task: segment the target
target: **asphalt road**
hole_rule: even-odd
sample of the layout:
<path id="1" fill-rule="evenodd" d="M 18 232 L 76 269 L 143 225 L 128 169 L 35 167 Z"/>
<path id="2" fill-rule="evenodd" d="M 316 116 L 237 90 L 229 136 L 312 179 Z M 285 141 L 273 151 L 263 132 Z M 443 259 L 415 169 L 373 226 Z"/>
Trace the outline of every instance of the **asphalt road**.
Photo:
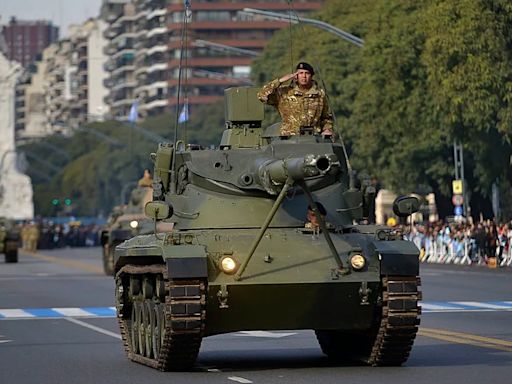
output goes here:
<path id="1" fill-rule="evenodd" d="M 138 383 L 348 383 L 508 383 L 512 374 L 512 269 L 492 270 L 481 267 L 422 265 L 423 312 L 419 334 L 408 362 L 401 368 L 375 368 L 363 366 L 334 366 L 320 351 L 312 331 L 265 332 L 241 332 L 204 339 L 196 367 L 192 373 L 165 373 L 131 362 L 125 357 L 118 333 L 117 323 L 113 315 L 113 279 L 102 274 L 99 248 L 41 251 L 34 255 L 22 253 L 18 264 L 5 264 L 0 259 L 0 383 Z"/>

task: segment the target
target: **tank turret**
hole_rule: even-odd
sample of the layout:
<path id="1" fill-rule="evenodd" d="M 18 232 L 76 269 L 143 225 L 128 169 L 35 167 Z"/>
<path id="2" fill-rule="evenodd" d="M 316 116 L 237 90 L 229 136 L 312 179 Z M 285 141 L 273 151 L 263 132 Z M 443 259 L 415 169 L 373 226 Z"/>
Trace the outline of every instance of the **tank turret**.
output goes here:
<path id="1" fill-rule="evenodd" d="M 256 88 L 240 87 L 226 90 L 226 127 L 218 149 L 197 149 L 178 144 L 161 143 L 151 157 L 154 162 L 153 200 L 145 205 L 146 214 L 157 224 L 168 223 L 172 228 L 134 237 L 117 246 L 115 253 L 116 305 L 121 331 L 128 358 L 161 370 L 184 370 L 193 367 L 203 337 L 222 333 L 253 330 L 314 329 L 323 352 L 334 358 L 363 361 L 372 365 L 399 365 L 407 360 L 419 323 L 419 265 L 417 248 L 392 227 L 359 224 L 367 213 L 373 195 L 370 187 L 356 188 L 343 145 L 305 128 L 296 136 L 280 136 L 279 126 L 262 127 L 263 107 L 256 97 Z M 396 202 L 397 215 L 407 216 L 418 208 L 413 198 L 405 197 Z"/>

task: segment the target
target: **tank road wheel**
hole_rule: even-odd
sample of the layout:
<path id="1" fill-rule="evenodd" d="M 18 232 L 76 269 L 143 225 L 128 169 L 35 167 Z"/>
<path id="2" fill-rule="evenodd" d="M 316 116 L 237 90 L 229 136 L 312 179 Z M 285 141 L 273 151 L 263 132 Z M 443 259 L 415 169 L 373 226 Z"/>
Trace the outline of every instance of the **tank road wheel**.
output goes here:
<path id="1" fill-rule="evenodd" d="M 138 353 L 139 345 L 139 336 L 138 338 L 140 321 L 139 316 L 140 312 L 139 308 L 139 304 L 138 302 L 134 302 L 132 306 L 131 317 L 131 328 L 130 326 L 131 334 L 131 349 L 132 353 Z"/>
<path id="2" fill-rule="evenodd" d="M 159 359 L 161 346 L 163 342 L 163 337 L 165 333 L 165 324 L 163 308 L 164 308 L 162 304 L 157 304 L 153 306 L 153 314 L 154 326 L 152 334 L 153 355 L 155 359 Z"/>
<path id="3" fill-rule="evenodd" d="M 118 309 L 118 319 L 123 340 L 129 339 L 127 345 L 129 359 L 163 371 L 177 371 L 188 370 L 192 368 L 197 358 L 201 344 L 206 317 L 206 282 L 199 280 L 168 280 L 166 265 L 155 264 L 139 266 L 135 265 L 124 265 L 116 276 L 122 287 L 117 287 L 118 291 L 124 294 L 116 294 L 116 305 Z M 121 309 L 131 307 L 131 316 Z"/>
<path id="4" fill-rule="evenodd" d="M 5 262 L 8 263 L 17 263 L 18 261 L 18 251 L 16 248 L 15 250 L 11 250 L 6 252 L 5 255 Z"/>
<path id="5" fill-rule="evenodd" d="M 148 300 L 144 300 L 144 314 L 145 336 L 145 356 L 149 358 L 153 357 L 153 334 L 155 326 L 154 305 L 153 301 Z"/>
<path id="6" fill-rule="evenodd" d="M 144 307 L 143 303 L 138 303 L 138 311 L 139 315 L 138 320 L 139 320 L 138 333 L 138 346 L 139 344 L 138 354 L 143 355 L 145 355 L 145 333 L 148 321 L 145 315 Z"/>

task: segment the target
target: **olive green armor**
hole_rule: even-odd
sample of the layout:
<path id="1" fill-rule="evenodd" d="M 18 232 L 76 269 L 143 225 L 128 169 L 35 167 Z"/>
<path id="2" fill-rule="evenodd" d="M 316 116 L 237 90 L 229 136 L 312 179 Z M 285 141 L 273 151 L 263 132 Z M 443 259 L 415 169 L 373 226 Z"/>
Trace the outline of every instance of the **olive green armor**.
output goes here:
<path id="1" fill-rule="evenodd" d="M 371 365 L 399 365 L 407 360 L 418 328 L 420 308 L 418 249 L 392 228 L 374 225 L 360 225 L 375 196 L 371 187 L 356 188 L 342 145 L 306 129 L 296 136 L 280 136 L 279 124 L 262 129 L 263 107 L 256 97 L 257 88 L 241 87 L 226 90 L 226 127 L 218 150 L 198 150 L 162 143 L 152 157 L 155 163 L 153 201 L 146 205 L 146 214 L 159 223 L 173 223 L 173 230 L 133 237 L 115 248 L 116 306 L 121 333 L 128 357 L 132 360 L 162 370 L 188 370 L 194 365 L 203 337 L 237 331 L 307 329 L 314 330 L 323 352 L 332 358 L 363 361 Z M 395 210 L 398 215 L 405 216 L 417 210 L 417 200 L 405 197 L 396 201 Z M 315 208 L 320 223 L 318 229 L 305 227 L 307 206 Z M 320 202 L 327 210 L 325 219 L 319 214 L 316 202 Z"/>

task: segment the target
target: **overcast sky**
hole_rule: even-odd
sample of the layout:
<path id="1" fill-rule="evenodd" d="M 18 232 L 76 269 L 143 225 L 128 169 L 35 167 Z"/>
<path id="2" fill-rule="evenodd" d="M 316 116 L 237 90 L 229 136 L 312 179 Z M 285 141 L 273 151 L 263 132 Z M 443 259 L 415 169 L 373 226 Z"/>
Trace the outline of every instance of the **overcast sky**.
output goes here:
<path id="1" fill-rule="evenodd" d="M 69 24 L 76 23 L 81 23 L 89 18 L 98 16 L 102 0 L 0 0 L 0 14 L 1 18 L 0 22 L 3 24 L 7 23 L 12 16 L 22 20 L 45 19 L 50 20 L 56 25 L 60 27 L 59 33 L 60 37 L 66 36 Z"/>

